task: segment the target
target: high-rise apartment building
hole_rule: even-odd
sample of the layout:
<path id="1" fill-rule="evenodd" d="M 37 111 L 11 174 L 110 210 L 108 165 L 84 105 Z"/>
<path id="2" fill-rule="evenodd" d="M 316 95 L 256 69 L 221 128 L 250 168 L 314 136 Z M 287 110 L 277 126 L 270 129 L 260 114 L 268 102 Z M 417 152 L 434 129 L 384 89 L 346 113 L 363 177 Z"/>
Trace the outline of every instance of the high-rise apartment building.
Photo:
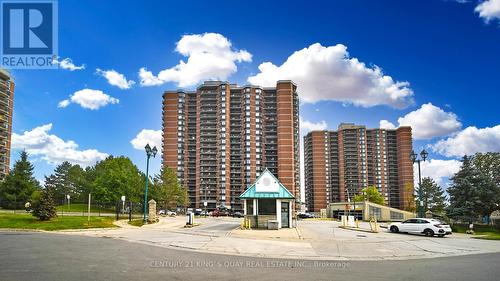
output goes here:
<path id="1" fill-rule="evenodd" d="M 9 171 L 10 159 L 11 142 L 12 124 L 13 102 L 14 90 L 14 83 L 9 72 L 3 69 L 0 69 L 0 180 L 3 180 L 6 175 Z"/>
<path id="2" fill-rule="evenodd" d="M 328 203 L 339 202 L 346 202 L 356 194 L 360 194 L 362 189 L 369 186 L 376 186 L 384 198 L 387 206 L 404 209 L 413 201 L 413 166 L 410 156 L 412 149 L 412 140 L 411 127 L 400 127 L 396 129 L 367 129 L 363 126 L 343 122 L 336 131 L 314 131 L 307 134 L 304 138 L 305 164 L 305 182 L 306 204 L 310 212 L 318 212 L 322 209 L 326 208 Z"/>
<path id="3" fill-rule="evenodd" d="M 218 207 L 226 207 L 241 211 L 244 205 L 238 198 L 255 179 L 267 168 L 280 180 L 282 184 L 300 199 L 299 156 L 299 103 L 295 84 L 290 81 L 278 81 L 276 87 L 240 86 L 219 81 L 208 81 L 198 87 L 196 91 L 166 91 L 163 96 L 163 166 L 174 169 L 182 185 L 187 187 L 192 208 L 204 208 L 203 202 L 207 202 L 209 211 Z"/>

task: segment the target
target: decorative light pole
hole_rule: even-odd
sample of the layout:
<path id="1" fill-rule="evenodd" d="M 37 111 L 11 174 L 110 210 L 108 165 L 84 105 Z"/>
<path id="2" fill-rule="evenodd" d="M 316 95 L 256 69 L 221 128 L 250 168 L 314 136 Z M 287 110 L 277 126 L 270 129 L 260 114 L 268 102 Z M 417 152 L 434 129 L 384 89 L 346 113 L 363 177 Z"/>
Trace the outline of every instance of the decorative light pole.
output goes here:
<path id="1" fill-rule="evenodd" d="M 147 222 L 147 209 L 148 187 L 149 177 L 148 173 L 149 167 L 149 161 L 151 156 L 155 157 L 157 150 L 156 146 L 154 146 L 151 150 L 151 148 L 149 144 L 148 143 L 145 147 L 145 149 L 147 157 L 146 178 L 145 188 L 144 203 L 144 216 L 143 221 L 145 225 Z"/>
<path id="2" fill-rule="evenodd" d="M 425 149 L 420 152 L 420 155 L 422 159 L 418 159 L 418 155 L 412 150 L 410 157 L 413 163 L 417 163 L 418 165 L 419 189 L 418 187 L 418 191 L 419 203 L 418 209 L 419 217 L 423 217 L 424 216 L 423 211 L 423 207 L 422 188 L 421 183 L 422 185 L 421 178 L 421 168 L 420 164 L 422 160 L 423 161 L 425 162 L 428 155 L 428 152 L 425 151 Z"/>

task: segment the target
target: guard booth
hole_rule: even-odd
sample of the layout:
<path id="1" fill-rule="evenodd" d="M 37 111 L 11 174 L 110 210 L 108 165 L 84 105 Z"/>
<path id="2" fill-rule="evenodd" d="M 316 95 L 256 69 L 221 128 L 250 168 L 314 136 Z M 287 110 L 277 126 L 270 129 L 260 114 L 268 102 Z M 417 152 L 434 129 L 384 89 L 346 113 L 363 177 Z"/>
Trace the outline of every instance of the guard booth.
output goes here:
<path id="1" fill-rule="evenodd" d="M 275 229 L 284 228 L 289 228 L 293 227 L 292 216 L 293 212 L 292 209 L 295 198 L 280 182 L 267 168 L 246 191 L 238 197 L 244 201 L 244 217 L 249 220 L 251 228 Z"/>

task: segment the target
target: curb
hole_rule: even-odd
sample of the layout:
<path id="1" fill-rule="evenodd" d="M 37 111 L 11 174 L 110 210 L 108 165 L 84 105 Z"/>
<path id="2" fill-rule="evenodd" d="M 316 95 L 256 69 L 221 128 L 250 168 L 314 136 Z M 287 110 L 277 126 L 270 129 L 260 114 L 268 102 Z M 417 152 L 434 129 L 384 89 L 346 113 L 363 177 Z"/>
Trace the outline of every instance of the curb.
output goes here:
<path id="1" fill-rule="evenodd" d="M 303 240 L 303 237 L 301 232 L 298 226 L 296 226 L 295 229 L 299 238 L 299 240 Z"/>
<path id="2" fill-rule="evenodd" d="M 348 230 L 363 232 L 370 233 L 377 233 L 379 232 L 374 232 L 370 230 L 366 229 L 351 227 L 339 226 L 339 228 L 340 228 Z"/>

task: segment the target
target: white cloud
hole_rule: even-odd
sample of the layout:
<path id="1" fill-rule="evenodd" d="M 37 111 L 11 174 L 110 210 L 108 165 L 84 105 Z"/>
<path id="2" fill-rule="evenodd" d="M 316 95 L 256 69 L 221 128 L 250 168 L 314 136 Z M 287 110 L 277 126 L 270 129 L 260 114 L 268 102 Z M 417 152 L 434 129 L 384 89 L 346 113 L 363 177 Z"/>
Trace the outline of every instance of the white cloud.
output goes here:
<path id="1" fill-rule="evenodd" d="M 63 108 L 67 107 L 70 103 L 74 103 L 78 104 L 84 108 L 90 109 L 92 110 L 96 110 L 108 104 L 115 104 L 119 103 L 119 100 L 108 95 L 99 90 L 87 89 L 83 89 L 78 91 L 77 91 L 67 99 L 63 100 L 64 101 L 59 102 L 58 107 Z"/>
<path id="2" fill-rule="evenodd" d="M 144 67 L 140 69 L 139 74 L 142 86 L 150 86 L 159 85 L 168 82 L 173 82 L 177 83 L 179 87 L 187 87 L 195 85 L 201 81 L 205 80 L 216 79 L 225 80 L 237 70 L 236 62 L 250 62 L 252 58 L 251 54 L 245 50 L 237 50 L 232 48 L 232 44 L 227 38 L 220 34 L 216 33 L 206 33 L 202 34 L 185 35 L 176 43 L 176 52 L 188 58 L 186 62 L 182 60 L 176 66 L 163 70 L 156 76 Z"/>
<path id="3" fill-rule="evenodd" d="M 92 165 L 96 162 L 105 159 L 108 155 L 95 149 L 79 150 L 78 148 L 78 144 L 71 140 L 66 141 L 55 135 L 49 134 L 49 132 L 52 128 L 52 123 L 34 128 L 30 131 L 26 131 L 22 134 L 12 133 L 12 149 L 25 150 L 32 155 L 39 156 L 44 160 L 52 164 L 58 164 L 64 161 L 68 161 L 75 164 L 79 164 L 83 166 L 87 166 Z"/>
<path id="4" fill-rule="evenodd" d="M 431 146 L 433 151 L 449 157 L 460 157 L 473 154 L 477 152 L 500 152 L 500 125 L 494 126 L 496 127 L 477 128 L 473 126 L 469 127 L 446 139 L 438 141 L 437 143 Z"/>
<path id="5" fill-rule="evenodd" d="M 500 0 L 486 0 L 477 5 L 475 9 L 475 12 L 479 13 L 479 16 L 485 20 L 487 22 L 489 22 L 496 19 L 500 20 Z"/>
<path id="6" fill-rule="evenodd" d="M 300 129 L 302 134 L 305 134 L 310 131 L 318 131 L 325 130 L 327 129 L 327 125 L 326 121 L 323 120 L 319 122 L 315 123 L 309 121 L 302 118 L 300 118 Z"/>
<path id="7" fill-rule="evenodd" d="M 460 129 L 462 125 L 458 120 L 456 115 L 451 112 L 444 112 L 441 108 L 434 106 L 432 103 L 423 104 L 419 109 L 413 111 L 398 119 L 399 126 L 411 126 L 414 139 L 430 139 L 436 137 L 448 135 Z"/>
<path id="8" fill-rule="evenodd" d="M 379 125 L 380 128 L 383 129 L 394 129 L 397 127 L 394 124 L 387 120 L 380 120 Z"/>
<path id="9" fill-rule="evenodd" d="M 61 108 L 65 108 L 71 103 L 70 100 L 66 99 L 58 103 L 58 107 Z"/>
<path id="10" fill-rule="evenodd" d="M 248 78 L 249 83 L 264 86 L 274 86 L 277 80 L 293 80 L 297 85 L 301 101 L 309 103 L 328 100 L 332 100 L 364 107 L 369 107 L 379 105 L 387 105 L 397 108 L 404 108 L 413 103 L 413 92 L 409 87 L 409 82 L 394 81 L 392 77 L 384 74 L 378 66 L 368 67 L 356 58 L 350 58 L 347 47 L 341 44 L 325 47 L 317 42 L 308 47 L 293 53 L 281 66 L 277 66 L 270 62 L 265 62 L 259 65 L 260 73 Z"/>
<path id="11" fill-rule="evenodd" d="M 449 178 L 453 176 L 457 172 L 458 172 L 461 166 L 461 162 L 457 160 L 446 160 L 432 159 L 428 161 L 421 162 L 421 170 L 422 178 L 427 177 L 433 178 L 435 182 L 444 188 L 445 188 L 448 182 L 449 182 Z M 414 173 L 415 185 L 418 186 L 418 168 L 416 163 L 414 169 Z"/>
<path id="12" fill-rule="evenodd" d="M 162 146 L 162 134 L 161 130 L 153 130 L 143 129 L 142 131 L 137 134 L 135 138 L 130 141 L 130 142 L 134 148 L 140 150 L 144 150 L 144 148 L 148 142 L 151 147 L 156 146 L 158 150 L 161 150 Z"/>
<path id="13" fill-rule="evenodd" d="M 111 85 L 116 86 L 121 89 L 130 89 L 135 82 L 136 81 L 131 80 L 127 80 L 125 76 L 122 74 L 114 70 L 107 70 L 105 71 L 98 68 L 97 67 L 96 72 L 96 73 L 107 79 L 108 83 Z"/>
<path id="14" fill-rule="evenodd" d="M 83 64 L 79 66 L 76 66 L 72 61 L 70 58 L 66 58 L 60 61 L 56 58 L 55 57 L 52 61 L 52 64 L 55 65 L 59 65 L 60 68 L 72 71 L 85 69 L 85 65 Z"/>
<path id="15" fill-rule="evenodd" d="M 144 67 L 142 67 L 139 71 L 140 84 L 143 86 L 154 86 L 163 84 L 165 82 L 161 80 L 157 77 L 150 71 L 149 71 Z"/>

